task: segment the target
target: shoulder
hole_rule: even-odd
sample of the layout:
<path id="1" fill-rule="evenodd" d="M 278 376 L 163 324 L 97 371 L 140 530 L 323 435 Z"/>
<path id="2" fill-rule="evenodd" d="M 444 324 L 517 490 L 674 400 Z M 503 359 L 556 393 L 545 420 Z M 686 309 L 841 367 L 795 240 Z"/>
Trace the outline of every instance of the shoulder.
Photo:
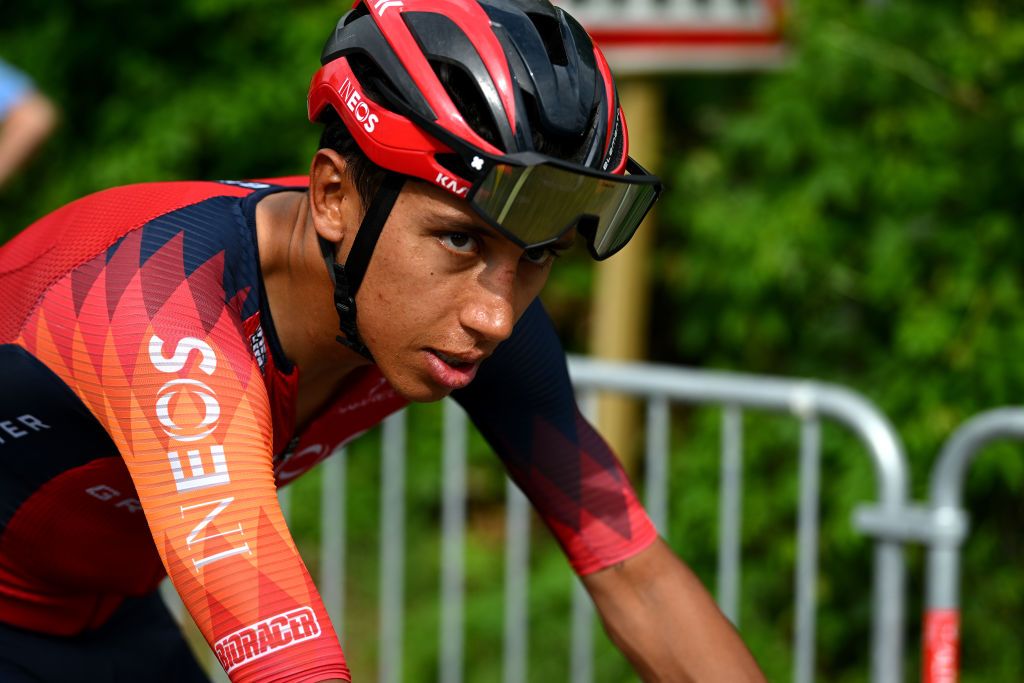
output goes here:
<path id="1" fill-rule="evenodd" d="M 517 323 L 511 336 L 497 348 L 494 354 L 483 363 L 476 379 L 465 389 L 455 393 L 453 397 L 469 409 L 483 405 L 506 406 L 511 402 L 536 406 L 551 404 L 561 406 L 574 405 L 564 349 L 550 318 L 538 298 L 531 304 Z"/>
<path id="2" fill-rule="evenodd" d="M 142 225 L 158 217 L 217 196 L 242 197 L 251 193 L 252 189 L 211 181 L 177 181 L 135 184 L 104 189 L 73 201 L 40 218 L 15 237 L 10 244 L 14 244 L 45 232 L 78 228 L 90 230 L 94 241 L 102 241 L 103 237 L 118 234 Z"/>
<path id="3" fill-rule="evenodd" d="M 254 188 L 231 183 L 212 181 L 172 181 L 134 184 L 110 188 L 93 193 L 70 203 L 47 216 L 43 220 L 60 215 L 80 215 L 86 212 L 104 214 L 108 218 L 116 218 L 119 223 L 143 223 L 148 219 L 218 196 L 241 197 L 253 192 Z"/>
<path id="4" fill-rule="evenodd" d="M 244 242 L 239 200 L 254 192 L 254 188 L 217 182 L 188 181 L 149 183 L 116 187 L 83 197 L 43 217 L 0 248 L 0 287 L 19 294 L 0 305 L 0 313 L 9 313 L 7 325 L 0 325 L 0 339 L 13 334 L 45 294 L 75 272 L 73 300 L 77 301 L 99 281 L 111 292 L 112 301 L 120 300 L 133 281 L 140 286 L 152 306 L 156 306 L 164 285 L 175 286 L 170 275 L 189 280 L 193 290 L 212 292 L 231 286 L 223 295 L 229 298 L 237 291 L 250 288 L 256 276 L 248 272 L 233 278 L 238 282 L 225 282 L 226 264 L 244 263 L 252 250 Z"/>
<path id="5" fill-rule="evenodd" d="M 506 366 L 518 374 L 537 379 L 546 376 L 556 375 L 565 368 L 565 353 L 562 343 L 548 314 L 540 300 L 536 299 L 530 305 L 517 323 L 510 338 L 500 345 L 492 358 L 486 361 L 496 369 L 500 366 Z"/>
<path id="6" fill-rule="evenodd" d="M 0 274 L 11 273 L 34 264 L 39 267 L 41 263 L 52 276 L 86 261 L 113 247 L 129 233 L 160 218 L 219 197 L 229 198 L 233 201 L 252 193 L 252 189 L 216 182 L 184 181 L 148 183 L 110 188 L 78 199 L 40 218 L 0 248 Z"/>

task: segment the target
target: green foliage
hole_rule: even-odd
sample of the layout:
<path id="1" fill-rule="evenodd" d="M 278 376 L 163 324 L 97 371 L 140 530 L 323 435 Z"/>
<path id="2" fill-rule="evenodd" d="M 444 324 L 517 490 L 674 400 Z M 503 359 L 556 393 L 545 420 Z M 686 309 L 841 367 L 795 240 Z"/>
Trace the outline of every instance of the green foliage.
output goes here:
<path id="1" fill-rule="evenodd" d="M 911 458 L 916 497 L 926 497 L 927 474 L 944 439 L 964 420 L 983 409 L 1020 402 L 1024 368 L 1014 357 L 1024 333 L 1021 239 L 1024 96 L 1024 17 L 998 2 L 863 4 L 801 1 L 794 27 L 795 52 L 786 68 L 768 76 L 733 80 L 734 89 L 724 93 L 720 80 L 679 78 L 670 92 L 673 114 L 694 121 L 671 143 L 687 150 L 665 171 L 674 187 L 662 209 L 661 244 L 655 264 L 659 309 L 680 314 L 661 318 L 655 344 L 661 359 L 779 374 L 812 376 L 853 386 L 876 402 L 900 430 Z M 967 502 L 980 524 L 965 551 L 964 680 L 1017 680 L 1024 671 L 1024 658 L 1013 644 L 1024 615 L 1020 594 L 1021 448 L 1006 448 L 985 453 L 970 477 Z M 868 553 L 849 531 L 849 513 L 855 503 L 873 496 L 871 469 L 855 467 L 857 447 L 827 441 L 822 543 L 825 574 L 820 590 L 819 673 L 824 680 L 861 680 L 866 663 L 856 638 L 866 638 Z M 748 428 L 750 498 L 746 502 L 765 525 L 793 504 L 788 479 L 775 481 L 764 459 L 773 457 L 772 437 Z M 774 547 L 751 549 L 745 582 L 762 585 L 781 560 L 787 578 L 792 564 L 782 528 L 747 528 L 750 539 L 772 538 Z M 774 679 L 787 677 L 787 667 L 772 660 L 781 643 L 762 642 L 760 615 L 747 636 Z M 756 615 L 782 593 L 773 590 L 750 606 Z M 775 492 L 760 501 L 753 487 L 762 480 Z"/>
<path id="2" fill-rule="evenodd" d="M 319 130 L 305 121 L 305 90 L 328 32 L 345 8 L 321 2 L 194 0 L 153 7 L 123 0 L 90 3 L 56 2 L 37 7 L 5 4 L 0 40 L 4 58 L 28 72 L 62 110 L 62 125 L 35 164 L 0 193 L 0 235 L 9 236 L 36 217 L 82 195 L 114 185 L 168 179 L 248 178 L 305 173 Z"/>
<path id="3" fill-rule="evenodd" d="M 655 297 L 651 351 L 657 361 L 818 378 L 853 386 L 879 405 L 903 436 L 912 465 L 915 498 L 926 497 L 927 474 L 942 442 L 963 420 L 987 408 L 1020 402 L 1024 366 L 1015 356 L 1024 346 L 1024 242 L 1018 237 L 1024 211 L 1024 19 L 1016 5 L 995 0 L 866 2 L 800 0 L 791 27 L 792 56 L 783 69 L 765 75 L 677 77 L 668 82 L 667 195 L 660 208 L 659 245 L 652 262 Z M 57 1 L 40 5 L 6 4 L 0 34 L 3 57 L 29 72 L 62 109 L 62 127 L 31 167 L 0 193 L 0 236 L 8 237 L 38 216 L 84 194 L 115 184 L 175 178 L 252 178 L 305 172 L 319 130 L 305 122 L 304 90 L 328 30 L 345 6 L 306 0 L 189 0 L 152 7 L 123 0 Z M 1021 577 L 1024 462 L 1019 445 L 990 448 L 972 470 L 966 498 L 975 526 L 964 555 L 963 681 L 1020 681 L 1024 667 L 1018 632 L 1024 619 L 1024 581 Z M 745 419 L 744 556 L 740 623 L 745 637 L 773 681 L 791 678 L 798 434 L 792 420 L 750 414 Z M 849 523 L 853 506 L 874 497 L 874 475 L 861 446 L 838 428 L 825 427 L 817 673 L 821 681 L 862 681 L 868 670 L 871 550 Z M 411 417 L 405 679 L 434 680 L 437 671 L 438 501 L 440 482 L 437 407 L 424 407 Z M 466 680 L 496 682 L 500 677 L 503 477 L 492 455 L 476 439 L 470 461 Z M 716 559 L 719 415 L 711 410 L 675 413 L 669 540 L 713 590 Z M 352 446 L 346 504 L 350 543 L 345 644 L 359 680 L 374 677 L 378 559 L 379 460 L 376 435 Z M 531 563 L 531 681 L 565 680 L 568 668 L 570 573 L 545 532 L 537 528 Z M 545 297 L 569 346 L 583 349 L 591 269 L 584 255 L 563 258 Z M 293 528 L 316 576 L 316 477 L 295 484 Z M 628 666 L 599 636 L 595 671 L 601 682 L 629 680 Z M 922 585 L 911 582 L 908 615 L 916 629 Z M 910 576 L 922 575 L 922 554 L 911 552 Z M 916 675 L 917 659 L 910 659 L 907 679 Z"/>

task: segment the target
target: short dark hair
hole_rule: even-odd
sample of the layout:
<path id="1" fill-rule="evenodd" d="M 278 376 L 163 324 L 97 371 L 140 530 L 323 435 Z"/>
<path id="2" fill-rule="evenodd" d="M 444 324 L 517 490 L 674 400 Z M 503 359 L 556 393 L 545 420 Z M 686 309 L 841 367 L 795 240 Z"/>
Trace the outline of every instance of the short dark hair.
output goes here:
<path id="1" fill-rule="evenodd" d="M 335 150 L 347 163 L 348 174 L 354 184 L 364 208 L 368 207 L 388 172 L 369 159 L 357 144 L 337 113 L 330 107 L 326 107 L 319 120 L 325 125 L 320 137 L 319 148 Z"/>

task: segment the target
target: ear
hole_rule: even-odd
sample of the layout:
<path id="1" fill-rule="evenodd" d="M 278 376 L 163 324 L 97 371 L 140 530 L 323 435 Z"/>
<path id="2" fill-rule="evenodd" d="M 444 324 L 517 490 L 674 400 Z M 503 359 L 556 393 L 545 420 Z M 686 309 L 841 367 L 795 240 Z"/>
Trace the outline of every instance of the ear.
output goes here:
<path id="1" fill-rule="evenodd" d="M 310 175 L 309 194 L 310 206 L 314 227 L 319 235 L 329 241 L 339 244 L 358 229 L 362 209 L 357 190 L 349 175 L 347 161 L 333 149 L 319 149 L 312 160 Z"/>

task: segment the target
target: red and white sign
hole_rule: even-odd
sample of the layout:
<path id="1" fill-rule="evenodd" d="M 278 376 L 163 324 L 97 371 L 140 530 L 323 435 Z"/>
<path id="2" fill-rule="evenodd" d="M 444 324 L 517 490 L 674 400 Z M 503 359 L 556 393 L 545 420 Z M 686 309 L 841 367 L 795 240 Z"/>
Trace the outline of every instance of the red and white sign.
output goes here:
<path id="1" fill-rule="evenodd" d="M 783 0 L 629 0 L 625 2 L 613 0 L 552 0 L 581 22 L 599 45 L 617 74 L 680 71 L 767 69 L 778 67 L 784 55 L 782 32 L 784 17 Z"/>
<path id="2" fill-rule="evenodd" d="M 959 609 L 933 609 L 926 612 L 924 628 L 924 646 L 923 683 L 956 683 L 958 678 L 959 658 Z"/>

